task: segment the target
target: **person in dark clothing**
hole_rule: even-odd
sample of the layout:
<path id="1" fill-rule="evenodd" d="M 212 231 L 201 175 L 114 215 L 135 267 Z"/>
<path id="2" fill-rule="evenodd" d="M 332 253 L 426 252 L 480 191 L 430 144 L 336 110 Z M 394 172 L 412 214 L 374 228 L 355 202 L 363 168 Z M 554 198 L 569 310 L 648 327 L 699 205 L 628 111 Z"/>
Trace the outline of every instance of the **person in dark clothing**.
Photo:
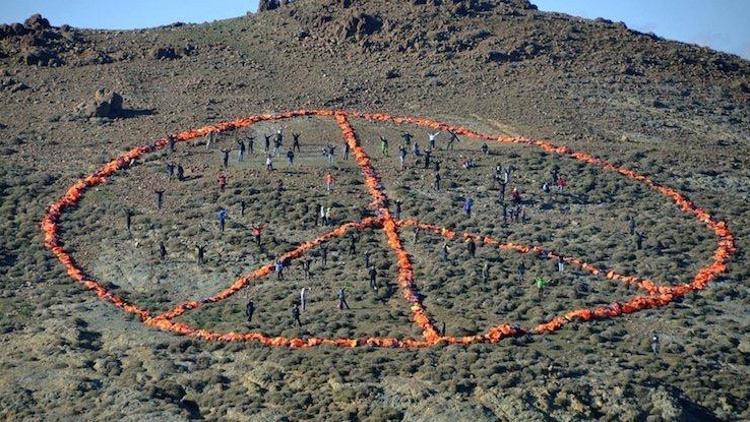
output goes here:
<path id="1" fill-rule="evenodd" d="M 507 225 L 508 213 L 507 204 L 503 203 L 502 204 L 502 209 L 503 225 Z"/>
<path id="2" fill-rule="evenodd" d="M 163 241 L 160 241 L 159 244 L 159 255 L 161 260 L 163 260 L 165 259 L 167 255 L 167 251 L 165 245 Z"/>
<path id="3" fill-rule="evenodd" d="M 356 253 L 356 249 L 357 237 L 354 235 L 353 234 L 350 238 L 350 242 L 349 253 L 351 255 L 355 255 Z"/>
<path id="4" fill-rule="evenodd" d="M 434 187 L 436 191 L 440 191 L 440 185 L 441 177 L 439 172 L 436 172 L 434 178 Z"/>
<path id="5" fill-rule="evenodd" d="M 299 133 L 292 133 L 293 141 L 293 143 L 292 150 L 296 150 L 298 153 L 301 152 L 301 148 L 299 139 L 300 135 Z"/>
<path id="6" fill-rule="evenodd" d="M 174 176 L 175 172 L 175 164 L 173 163 L 167 163 L 166 165 L 167 173 L 168 177 L 172 178 Z"/>
<path id="7" fill-rule="evenodd" d="M 459 140 L 458 136 L 453 132 L 451 132 L 449 131 L 450 136 L 446 149 L 454 150 L 455 148 L 454 143 Z"/>
<path id="8" fill-rule="evenodd" d="M 467 250 L 471 258 L 474 258 L 476 253 L 476 244 L 473 238 L 470 238 L 467 243 Z"/>
<path id="9" fill-rule="evenodd" d="M 343 158 L 344 160 L 348 160 L 350 152 L 350 146 L 346 141 L 344 144 L 343 154 Z"/>
<path id="10" fill-rule="evenodd" d="M 410 145 L 411 141 L 412 138 L 413 140 L 413 135 L 407 132 L 403 132 L 401 135 L 401 136 L 403 140 L 406 145 Z"/>
<path id="11" fill-rule="evenodd" d="M 177 165 L 177 177 L 178 181 L 183 181 L 184 179 L 184 167 L 181 165 Z"/>
<path id="12" fill-rule="evenodd" d="M 287 157 L 289 165 L 293 165 L 293 163 L 295 155 L 293 149 L 291 149 L 287 151 Z"/>
<path id="13" fill-rule="evenodd" d="M 245 212 L 246 208 L 246 204 L 244 200 L 241 200 L 240 203 L 240 213 L 241 217 L 244 217 Z"/>
<path id="14" fill-rule="evenodd" d="M 238 145 L 238 161 L 241 162 L 245 159 L 244 158 L 246 150 L 246 145 L 244 141 L 243 140 L 239 140 L 237 141 Z"/>
<path id="15" fill-rule="evenodd" d="M 264 150 L 267 154 L 269 152 L 270 146 L 270 142 L 273 135 L 264 135 L 265 141 L 264 146 Z"/>
<path id="16" fill-rule="evenodd" d="M 345 309 L 349 310 L 350 309 L 348 304 L 347 304 L 345 296 L 345 292 L 343 288 L 340 288 L 337 295 L 338 297 L 338 309 L 341 310 Z"/>
<path id="17" fill-rule="evenodd" d="M 300 313 L 299 306 L 295 303 L 292 308 L 291 311 L 293 322 L 297 324 L 298 327 L 301 327 L 302 325 L 300 318 Z"/>
<path id="18" fill-rule="evenodd" d="M 630 215 L 629 220 L 628 227 L 629 233 L 631 236 L 635 234 L 636 229 L 636 225 L 635 218 L 631 216 Z"/>
<path id="19" fill-rule="evenodd" d="M 642 232 L 638 231 L 636 232 L 635 233 L 636 237 L 636 241 L 637 249 L 640 250 L 642 249 L 643 240 L 647 238 Z"/>
<path id="20" fill-rule="evenodd" d="M 377 272 L 374 266 L 370 266 L 368 271 L 369 279 L 369 284 L 371 289 L 376 290 L 378 289 L 376 280 L 377 276 Z"/>
<path id="21" fill-rule="evenodd" d="M 247 138 L 248 148 L 250 152 L 250 153 L 254 155 L 254 146 L 255 138 L 254 136 L 250 136 Z"/>
<path id="22" fill-rule="evenodd" d="M 517 273 L 520 280 L 523 280 L 525 274 L 526 268 L 523 262 L 520 262 L 517 268 Z"/>
<path id="23" fill-rule="evenodd" d="M 222 161 L 224 169 L 228 168 L 229 156 L 231 150 L 227 149 L 223 149 L 219 150 L 223 153 L 223 157 Z"/>
<path id="24" fill-rule="evenodd" d="M 394 215 L 395 219 L 400 219 L 402 206 L 402 201 L 400 200 L 395 200 L 394 205 L 395 203 L 395 210 Z"/>
<path id="25" fill-rule="evenodd" d="M 133 213 L 132 210 L 128 209 L 125 211 L 126 221 L 126 229 L 129 234 L 131 231 L 131 225 Z"/>
<path id="26" fill-rule="evenodd" d="M 488 143 L 483 143 L 480 149 L 484 155 L 489 155 L 489 146 L 486 144 Z"/>
<path id="27" fill-rule="evenodd" d="M 311 278 L 310 271 L 312 260 L 308 257 L 307 256 L 303 262 L 303 269 L 305 281 Z"/>
<path id="28" fill-rule="evenodd" d="M 504 203 L 505 200 L 504 200 L 506 189 L 507 184 L 503 181 L 499 181 L 499 192 L 498 194 L 500 202 Z"/>
<path id="29" fill-rule="evenodd" d="M 432 150 L 430 149 L 425 149 L 424 152 L 424 169 L 428 169 L 430 164 L 430 160 L 432 152 Z"/>
<path id="30" fill-rule="evenodd" d="M 154 192 L 156 195 L 156 205 L 158 210 L 160 210 L 162 207 L 164 190 L 155 190 Z"/>
<path id="31" fill-rule="evenodd" d="M 253 301 L 249 300 L 246 306 L 245 312 L 246 314 L 248 324 L 252 321 L 252 318 L 255 311 L 255 307 Z"/>
<path id="32" fill-rule="evenodd" d="M 174 153 L 176 149 L 176 142 L 175 138 L 171 135 L 170 134 L 167 138 L 168 147 L 170 152 L 170 153 Z"/>
<path id="33" fill-rule="evenodd" d="M 325 245 L 324 244 L 321 248 L 321 260 L 322 266 L 324 269 L 327 264 L 327 246 Z"/>
<path id="34" fill-rule="evenodd" d="M 200 265 L 204 264 L 205 260 L 204 258 L 205 252 L 205 245 L 198 245 L 196 246 L 197 258 L 197 263 Z"/>

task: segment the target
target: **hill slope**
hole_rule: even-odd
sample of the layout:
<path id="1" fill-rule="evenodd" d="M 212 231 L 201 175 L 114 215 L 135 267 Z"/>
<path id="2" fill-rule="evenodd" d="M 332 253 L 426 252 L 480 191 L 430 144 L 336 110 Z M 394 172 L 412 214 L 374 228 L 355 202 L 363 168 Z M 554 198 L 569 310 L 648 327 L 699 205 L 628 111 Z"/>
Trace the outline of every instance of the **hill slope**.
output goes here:
<path id="1" fill-rule="evenodd" d="M 10 419 L 42 414 L 55 418 L 185 418 L 270 419 L 314 417 L 338 419 L 537 419 L 562 418 L 645 419 L 648 415 L 668 419 L 749 419 L 748 386 L 737 382 L 748 377 L 749 224 L 750 63 L 733 56 L 632 31 L 621 24 L 541 12 L 524 0 L 422 2 L 301 0 L 275 10 L 203 25 L 176 25 L 136 31 L 83 30 L 51 27 L 38 16 L 24 24 L 0 28 L 0 253 L 1 367 L 7 381 L 0 387 L 0 414 Z M 483 131 L 542 138 L 599 156 L 646 174 L 682 192 L 733 227 L 740 247 L 726 275 L 702 292 L 667 307 L 614 320 L 567 328 L 551 336 L 513 339 L 499 344 L 417 350 L 269 349 L 250 344 L 203 343 L 149 329 L 74 284 L 43 246 L 39 223 L 46 207 L 80 176 L 93 171 L 117 153 L 174 132 L 245 115 L 298 108 L 335 108 L 434 117 Z M 97 192 L 66 224 L 66 244 L 116 286 L 131 283 L 113 264 L 130 265 L 130 256 L 148 263 L 148 271 L 174 278 L 180 266 L 160 268 L 150 249 L 176 222 L 150 212 L 151 196 L 167 157 L 145 160 L 142 176 Z M 436 201 L 405 193 L 407 213 L 428 210 L 456 228 L 467 223 L 451 215 L 458 196 L 482 190 L 497 161 L 518 166 L 531 196 L 549 157 L 497 151 L 474 173 L 460 173 L 459 158 L 440 152 L 456 186 Z M 567 246 L 596 259 L 614 262 L 628 251 L 607 250 L 619 234 L 605 237 L 599 230 L 616 230 L 630 211 L 671 216 L 669 208 L 649 208 L 652 203 L 614 203 L 598 197 L 569 204 L 580 213 L 566 216 L 583 236 Z M 674 282 L 697 268 L 713 239 L 686 225 L 676 231 L 658 226 L 648 245 L 648 271 Z M 212 191 L 221 160 L 197 149 L 185 161 L 200 179 L 183 199 L 199 224 L 213 225 L 214 207 L 236 198 Z M 302 155 L 305 172 L 286 172 L 290 192 L 313 192 L 327 169 L 316 148 L 337 134 L 311 122 L 300 122 L 298 127 L 315 147 Z M 245 251 L 240 236 L 221 253 L 213 251 L 211 270 L 189 273 L 196 287 L 225 282 L 231 273 L 220 254 L 255 263 L 260 254 Z M 252 198 L 272 198 L 273 179 L 264 177 L 258 156 L 229 186 Z M 419 173 L 413 182 L 391 162 L 382 159 L 382 175 L 388 189 L 427 190 L 432 176 Z M 87 107 L 99 87 L 122 94 L 125 112 L 88 118 Z M 118 225 L 125 197 L 138 207 L 143 246 L 133 246 Z M 425 273 L 455 281 L 464 278 L 430 267 L 434 243 L 419 262 Z M 301 240 L 290 230 L 268 241 L 279 250 Z M 171 238 L 170 251 L 192 260 L 189 240 Z M 258 217 L 292 226 L 296 216 L 258 210 Z M 356 167 L 336 164 L 349 189 L 356 191 Z M 648 345 L 653 329 L 662 334 L 663 352 L 654 357 Z M 160 307 L 169 295 L 160 285 L 149 299 Z M 629 191 L 613 182 L 605 187 L 618 199 Z M 475 145 L 461 144 L 461 154 L 479 154 Z M 201 239 L 216 243 L 215 233 L 196 230 Z M 352 212 L 356 194 L 338 204 Z M 372 140 L 381 128 L 361 127 Z M 220 138 L 221 145 L 234 146 L 232 136 Z M 547 308 L 528 312 L 543 319 Z M 612 218 L 594 229 L 595 218 Z M 530 225 L 523 234 L 541 235 Z M 332 279 L 354 270 L 345 266 Z M 485 306 L 475 295 L 467 303 Z"/>

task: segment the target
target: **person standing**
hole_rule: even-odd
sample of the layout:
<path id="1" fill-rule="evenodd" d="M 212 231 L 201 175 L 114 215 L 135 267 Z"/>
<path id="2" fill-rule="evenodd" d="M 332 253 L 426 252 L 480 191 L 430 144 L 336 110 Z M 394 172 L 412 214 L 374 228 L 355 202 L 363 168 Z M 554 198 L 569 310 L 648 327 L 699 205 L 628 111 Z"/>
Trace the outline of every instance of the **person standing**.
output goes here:
<path id="1" fill-rule="evenodd" d="M 156 202 L 157 210 L 161 210 L 163 201 L 163 195 L 165 191 L 163 190 L 155 190 L 154 192 L 156 195 Z"/>
<path id="2" fill-rule="evenodd" d="M 517 268 L 517 273 L 519 280 L 523 281 L 526 269 L 526 268 L 523 262 L 520 262 Z"/>
<path id="3" fill-rule="evenodd" d="M 370 266 L 368 270 L 369 280 L 369 284 L 370 288 L 377 291 L 377 284 L 376 280 L 377 276 L 377 272 L 374 266 Z"/>
<path id="4" fill-rule="evenodd" d="M 247 139 L 248 144 L 248 148 L 250 152 L 250 153 L 254 155 L 254 145 L 255 137 L 253 136 L 249 136 Z"/>
<path id="5" fill-rule="evenodd" d="M 291 311 L 292 316 L 293 320 L 293 323 L 296 323 L 298 327 L 301 327 L 302 325 L 300 318 L 300 311 L 299 306 L 295 303 L 292 308 Z"/>
<path id="6" fill-rule="evenodd" d="M 469 238 L 467 242 L 467 251 L 469 255 L 470 258 L 475 258 L 476 250 L 476 244 L 473 238 Z"/>
<path id="7" fill-rule="evenodd" d="M 183 181 L 184 179 L 184 167 L 181 165 L 177 165 L 177 177 L 178 181 Z"/>
<path id="8" fill-rule="evenodd" d="M 304 287 L 300 290 L 300 297 L 301 311 L 305 311 L 306 310 L 307 296 L 307 292 L 308 288 Z"/>
<path id="9" fill-rule="evenodd" d="M 448 257 L 450 248 L 449 247 L 447 243 L 447 241 L 446 241 L 442 244 L 441 249 L 441 260 L 444 262 L 448 261 Z"/>
<path id="10" fill-rule="evenodd" d="M 249 324 L 252 320 L 253 315 L 255 311 L 255 307 L 253 301 L 249 300 L 246 306 L 246 310 L 245 311 L 247 319 L 247 321 Z"/>
<path id="11" fill-rule="evenodd" d="M 205 245 L 196 245 L 197 262 L 199 265 L 203 265 L 205 261 L 204 254 L 205 256 Z"/>
<path id="12" fill-rule="evenodd" d="M 437 137 L 440 133 L 439 130 L 438 132 L 432 133 L 428 133 L 428 141 L 431 150 L 435 150 L 436 148 L 436 141 Z"/>
<path id="13" fill-rule="evenodd" d="M 223 233 L 225 229 L 225 224 L 228 213 L 225 208 L 221 208 L 217 213 L 217 217 L 219 221 L 221 234 L 222 233 Z"/>
<path id="14" fill-rule="evenodd" d="M 283 272 L 284 268 L 284 263 L 283 259 L 280 259 L 275 262 L 274 267 L 275 272 L 277 276 L 277 280 L 284 280 Z"/>
<path id="15" fill-rule="evenodd" d="M 388 156 L 388 140 L 384 137 L 381 135 L 380 134 L 381 150 L 382 156 Z"/>
<path id="16" fill-rule="evenodd" d="M 238 145 L 238 161 L 240 162 L 244 161 L 244 158 L 246 150 L 246 145 L 244 141 L 245 140 L 239 140 L 237 141 Z"/>
<path id="17" fill-rule="evenodd" d="M 267 155 L 265 163 L 267 171 L 270 172 L 274 171 L 273 166 L 272 156 L 270 154 L 268 155 Z"/>
<path id="18" fill-rule="evenodd" d="M 364 252 L 364 264 L 365 268 L 369 268 L 370 266 L 370 260 L 371 252 L 369 249 Z"/>
<path id="19" fill-rule="evenodd" d="M 564 268 L 564 259 L 562 256 L 558 256 L 557 261 L 558 272 L 563 272 Z"/>
<path id="20" fill-rule="evenodd" d="M 303 262 L 303 265 L 304 279 L 307 280 L 311 279 L 310 269 L 311 267 L 312 260 L 308 257 L 307 256 Z"/>
<path id="21" fill-rule="evenodd" d="M 262 224 L 257 224 L 259 225 L 252 225 L 251 228 L 251 232 L 254 237 L 255 240 L 258 247 L 261 247 L 261 239 L 262 233 L 266 225 Z"/>
<path id="22" fill-rule="evenodd" d="M 327 264 L 327 245 L 323 245 L 322 247 L 321 245 L 321 259 L 322 267 L 325 268 Z"/>
<path id="23" fill-rule="evenodd" d="M 168 146 L 170 153 L 174 153 L 176 149 L 176 140 L 174 136 L 172 135 L 168 135 L 167 140 Z"/>
<path id="24" fill-rule="evenodd" d="M 227 181 L 226 174 L 225 176 L 222 172 L 217 178 L 217 182 L 219 186 L 221 192 L 224 192 L 226 185 Z"/>
<path id="25" fill-rule="evenodd" d="M 223 155 L 222 161 L 224 170 L 228 168 L 229 156 L 231 150 L 227 149 L 220 149 L 220 153 L 221 151 Z"/>
<path id="26" fill-rule="evenodd" d="M 658 335 L 655 331 L 652 335 L 651 342 L 651 349 L 654 354 L 658 354 L 659 350 L 659 337 Z"/>
<path id="27" fill-rule="evenodd" d="M 293 163 L 295 155 L 293 149 L 289 149 L 291 150 L 288 150 L 286 155 L 290 166 L 294 164 Z"/>
<path id="28" fill-rule="evenodd" d="M 454 150 L 455 146 L 454 147 L 455 142 L 459 141 L 459 139 L 457 135 L 453 132 L 449 132 L 450 136 L 446 149 Z"/>
<path id="29" fill-rule="evenodd" d="M 165 245 L 163 241 L 160 241 L 159 244 L 159 254 L 160 258 L 162 261 L 165 260 L 165 259 L 167 255 L 167 251 Z"/>
<path id="30" fill-rule="evenodd" d="M 434 188 L 436 191 L 440 191 L 440 185 L 441 177 L 439 172 L 435 172 L 434 179 Z"/>
<path id="31" fill-rule="evenodd" d="M 326 185 L 326 191 L 329 195 L 332 190 L 335 179 L 330 172 L 328 173 L 327 173 L 324 179 L 324 181 Z"/>
<path id="32" fill-rule="evenodd" d="M 292 134 L 293 138 L 293 143 L 292 150 L 296 150 L 299 154 L 301 152 L 301 148 L 299 138 L 301 134 L 297 133 L 294 133 Z"/>
<path id="33" fill-rule="evenodd" d="M 345 309 L 349 310 L 350 309 L 348 303 L 346 302 L 345 291 L 343 288 L 340 288 L 337 295 L 338 297 L 338 309 L 341 310 Z"/>
<path id="34" fill-rule="evenodd" d="M 469 216 L 470 218 L 473 205 L 473 199 L 469 197 L 466 197 L 463 205 L 463 209 L 468 218 Z"/>
<path id="35" fill-rule="evenodd" d="M 425 170 L 429 168 L 431 155 L 432 153 L 432 149 L 425 149 L 424 152 L 424 165 L 423 167 Z"/>
<path id="36" fill-rule="evenodd" d="M 484 283 L 487 283 L 489 280 L 489 263 L 487 262 L 485 262 L 482 269 L 482 279 Z"/>
<path id="37" fill-rule="evenodd" d="M 343 154 L 343 158 L 344 160 L 348 160 L 350 152 L 350 146 L 346 141 L 344 144 Z"/>
<path id="38" fill-rule="evenodd" d="M 131 222 L 133 214 L 132 210 L 128 209 L 125 211 L 126 221 L 126 229 L 128 233 L 131 233 Z"/>
<path id="39" fill-rule="evenodd" d="M 402 207 L 402 201 L 400 200 L 395 200 L 394 205 L 395 203 L 395 209 L 394 216 L 396 220 L 400 219 Z"/>

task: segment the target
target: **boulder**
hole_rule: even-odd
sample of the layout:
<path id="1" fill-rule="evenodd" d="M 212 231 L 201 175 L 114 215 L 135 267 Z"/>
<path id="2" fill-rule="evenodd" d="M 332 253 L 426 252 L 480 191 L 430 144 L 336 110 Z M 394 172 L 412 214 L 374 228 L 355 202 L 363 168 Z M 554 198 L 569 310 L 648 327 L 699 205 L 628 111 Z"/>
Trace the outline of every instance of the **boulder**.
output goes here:
<path id="1" fill-rule="evenodd" d="M 77 108 L 77 114 L 83 117 L 103 117 L 114 118 L 122 116 L 123 110 L 122 108 L 123 100 L 122 96 L 113 91 L 104 89 L 97 90 L 93 99 L 80 104 Z"/>
<path id="2" fill-rule="evenodd" d="M 30 47 L 31 48 L 24 49 L 20 58 L 21 62 L 27 65 L 52 66 L 57 66 L 63 63 L 56 53 L 46 48 Z"/>
<path id="3" fill-rule="evenodd" d="M 164 46 L 162 47 L 155 47 L 150 50 L 149 54 L 151 58 L 159 60 L 163 59 L 170 60 L 177 59 L 180 57 L 172 46 Z"/>
<path id="4" fill-rule="evenodd" d="M 25 26 L 35 31 L 43 30 L 51 27 L 49 21 L 40 14 L 36 13 L 31 16 L 24 22 L 24 26 Z"/>

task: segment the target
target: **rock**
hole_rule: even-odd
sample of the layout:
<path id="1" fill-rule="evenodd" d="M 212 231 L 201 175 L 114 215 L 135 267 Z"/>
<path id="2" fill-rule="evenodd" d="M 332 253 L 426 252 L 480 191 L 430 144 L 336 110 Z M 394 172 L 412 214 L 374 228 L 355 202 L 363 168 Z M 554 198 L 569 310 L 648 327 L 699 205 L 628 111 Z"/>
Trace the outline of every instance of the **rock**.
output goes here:
<path id="1" fill-rule="evenodd" d="M 27 65 L 52 66 L 57 66 L 62 64 L 62 62 L 55 52 L 54 52 L 45 48 L 34 47 L 24 50 L 19 61 Z"/>
<path id="2" fill-rule="evenodd" d="M 5 78 L 0 78 L 0 92 L 7 91 L 13 93 L 24 90 L 29 88 L 25 83 L 19 82 L 12 78 L 8 77 L 3 77 Z"/>
<path id="3" fill-rule="evenodd" d="M 392 69 L 387 70 L 386 75 L 386 79 L 392 79 L 400 77 L 400 74 L 398 70 L 394 68 L 390 68 Z"/>
<path id="4" fill-rule="evenodd" d="M 14 23 L 10 25 L 11 33 L 11 35 L 21 36 L 26 34 L 28 31 L 26 27 L 23 24 L 19 23 Z"/>
<path id="5" fill-rule="evenodd" d="M 180 57 L 172 46 L 166 46 L 162 47 L 155 47 L 150 50 L 149 54 L 151 58 L 159 60 L 164 59 L 172 60 L 173 59 L 177 59 Z"/>
<path id="6" fill-rule="evenodd" d="M 83 117 L 105 117 L 114 118 L 122 115 L 122 107 L 123 99 L 121 95 L 110 90 L 100 89 L 96 91 L 94 99 L 80 104 L 77 108 L 77 114 Z"/>
<path id="7" fill-rule="evenodd" d="M 36 31 L 46 29 L 51 27 L 49 21 L 45 18 L 42 17 L 42 15 L 37 13 L 31 16 L 24 22 L 24 26 Z"/>
<path id="8" fill-rule="evenodd" d="M 382 26 L 382 20 L 379 16 L 362 13 L 354 13 L 346 18 L 338 26 L 336 30 L 337 35 L 342 39 L 353 38 L 359 40 L 362 38 L 375 33 L 379 31 Z"/>
<path id="9" fill-rule="evenodd" d="M 743 338 L 739 343 L 737 347 L 737 348 L 741 353 L 746 354 L 750 354 L 750 338 Z"/>

